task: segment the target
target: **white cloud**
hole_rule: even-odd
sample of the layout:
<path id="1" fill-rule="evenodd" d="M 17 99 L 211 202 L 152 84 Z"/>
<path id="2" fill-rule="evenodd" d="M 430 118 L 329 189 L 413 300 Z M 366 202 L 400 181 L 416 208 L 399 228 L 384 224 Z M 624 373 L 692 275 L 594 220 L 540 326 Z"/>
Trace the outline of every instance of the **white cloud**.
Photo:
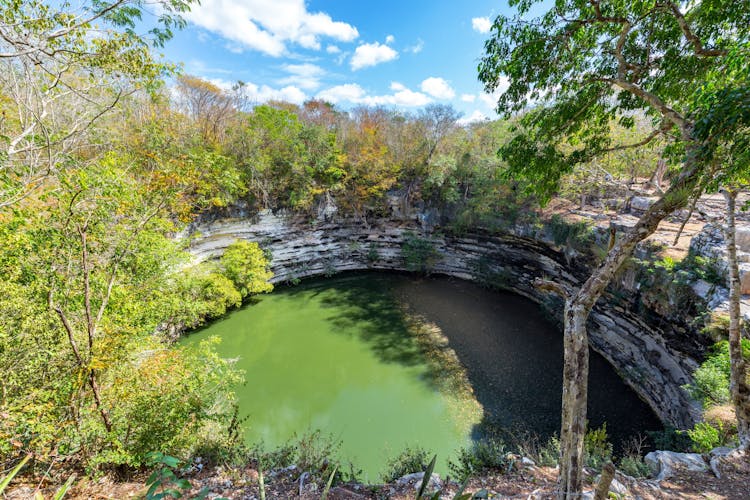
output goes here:
<path id="1" fill-rule="evenodd" d="M 266 102 L 270 100 L 276 100 L 285 101 L 297 104 L 301 104 L 307 100 L 307 96 L 302 90 L 295 86 L 290 85 L 279 89 L 272 88 L 267 85 L 258 86 L 249 82 L 245 87 L 245 93 L 250 100 L 260 103 Z"/>
<path id="2" fill-rule="evenodd" d="M 386 104 L 390 104 L 398 106 L 413 107 L 423 106 L 430 103 L 431 101 L 430 97 L 422 93 L 413 91 L 408 89 L 403 89 L 392 95 L 372 97 L 375 101 L 372 105 Z"/>
<path id="3" fill-rule="evenodd" d="M 479 96 L 479 100 L 483 102 L 487 107 L 493 108 L 496 106 L 497 100 L 493 95 L 488 94 L 484 93 L 480 93 Z"/>
<path id="4" fill-rule="evenodd" d="M 191 74 L 197 75 L 216 74 L 225 74 L 227 75 L 236 73 L 230 70 L 218 67 L 208 66 L 204 61 L 197 59 L 192 59 L 186 62 L 186 67 L 187 71 Z"/>
<path id="5" fill-rule="evenodd" d="M 455 96 L 455 92 L 448 83 L 447 81 L 442 78 L 436 77 L 430 77 L 421 82 L 421 90 L 433 97 L 440 99 L 451 99 Z"/>
<path id="6" fill-rule="evenodd" d="M 362 44 L 357 47 L 352 57 L 350 62 L 352 70 L 357 70 L 393 60 L 398 57 L 398 52 L 386 45 L 375 42 Z"/>
<path id="7" fill-rule="evenodd" d="M 482 92 L 477 96 L 479 100 L 485 104 L 488 108 L 493 110 L 497 107 L 497 102 L 501 94 L 507 90 L 509 86 L 509 81 L 507 77 L 501 76 L 498 83 L 496 90 L 492 94 L 488 94 L 484 92 Z"/>
<path id="8" fill-rule="evenodd" d="M 309 49 L 320 50 L 320 37 L 327 37 L 348 43 L 360 36 L 355 26 L 334 20 L 327 14 L 321 12 L 315 13 L 308 12 L 304 0 L 204 0 L 192 6 L 191 11 L 184 16 L 198 26 L 225 37 L 229 42 L 230 50 L 245 49 L 257 50 L 277 58 L 285 53 L 287 43 L 294 43 Z"/>
<path id="9" fill-rule="evenodd" d="M 395 37 L 392 35 L 387 35 L 385 41 L 386 44 L 391 44 L 395 41 Z"/>
<path id="10" fill-rule="evenodd" d="M 471 115 L 467 117 L 461 118 L 457 120 L 457 124 L 462 126 L 477 122 L 484 121 L 489 119 L 487 115 L 476 109 Z"/>
<path id="11" fill-rule="evenodd" d="M 492 24 L 488 17 L 477 17 L 472 19 L 472 28 L 477 32 L 485 34 L 489 32 L 491 28 Z"/>
<path id="12" fill-rule="evenodd" d="M 475 101 L 476 100 L 476 96 L 472 94 L 462 94 L 461 97 L 461 101 L 471 103 Z"/>
<path id="13" fill-rule="evenodd" d="M 282 66 L 282 69 L 291 74 L 288 76 L 277 81 L 283 85 L 294 85 L 303 89 L 314 90 L 320 86 L 320 78 L 326 73 L 324 69 L 316 65 L 307 63 L 301 64 L 287 64 Z"/>
<path id="14" fill-rule="evenodd" d="M 405 50 L 412 53 L 416 54 L 421 52 L 423 50 L 424 46 L 424 42 L 422 39 L 418 39 L 416 44 L 412 46 L 407 47 Z"/>
<path id="15" fill-rule="evenodd" d="M 347 84 L 335 86 L 322 91 L 317 94 L 316 98 L 325 100 L 335 104 L 342 102 L 348 102 L 354 104 L 361 104 L 371 106 L 385 105 L 407 107 L 416 107 L 423 106 L 431 102 L 431 98 L 427 95 L 423 93 L 414 91 L 397 82 L 392 82 L 389 88 L 394 92 L 391 94 L 368 96 L 366 92 L 359 84 Z"/>
<path id="16" fill-rule="evenodd" d="M 338 46 L 334 45 L 328 45 L 326 48 L 326 52 L 330 54 L 336 54 L 341 52 L 340 48 Z"/>
<path id="17" fill-rule="evenodd" d="M 365 91 L 357 84 L 344 84 L 329 88 L 320 92 L 316 95 L 316 99 L 321 99 L 335 104 L 344 101 L 344 102 L 359 103 L 365 96 Z"/>
<path id="18" fill-rule="evenodd" d="M 257 85 L 251 82 L 245 82 L 243 89 L 243 93 L 251 102 L 262 103 L 272 100 L 277 100 L 291 102 L 297 104 L 301 104 L 307 100 L 307 95 L 298 87 L 291 85 L 285 86 L 282 88 L 274 88 L 267 85 Z M 231 82 L 223 79 L 208 79 L 209 82 L 224 90 L 229 90 L 234 86 L 235 82 Z"/>

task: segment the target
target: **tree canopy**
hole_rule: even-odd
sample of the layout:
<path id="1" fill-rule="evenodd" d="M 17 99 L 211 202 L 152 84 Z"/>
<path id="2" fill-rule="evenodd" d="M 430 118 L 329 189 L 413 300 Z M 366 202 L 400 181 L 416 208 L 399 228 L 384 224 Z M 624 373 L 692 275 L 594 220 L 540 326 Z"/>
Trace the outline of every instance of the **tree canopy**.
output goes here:
<path id="1" fill-rule="evenodd" d="M 488 91 L 501 90 L 497 110 L 502 114 L 522 113 L 517 135 L 500 150 L 509 167 L 509 175 L 526 178 L 528 188 L 547 198 L 556 191 L 561 177 L 578 164 L 608 151 L 639 147 L 659 138 L 674 143 L 672 160 L 677 162 L 692 134 L 692 104 L 696 95 L 723 63 L 724 58 L 736 47 L 747 41 L 750 11 L 745 4 L 722 0 L 702 2 L 642 1 L 637 2 L 585 0 L 559 1 L 545 14 L 529 20 L 537 2 L 524 0 L 511 2 L 519 10 L 515 17 L 497 17 L 479 67 L 479 76 Z M 651 120 L 651 127 L 626 141 L 614 143 L 609 127 L 613 121 L 631 129 L 634 124 L 633 112 L 644 111 Z"/>

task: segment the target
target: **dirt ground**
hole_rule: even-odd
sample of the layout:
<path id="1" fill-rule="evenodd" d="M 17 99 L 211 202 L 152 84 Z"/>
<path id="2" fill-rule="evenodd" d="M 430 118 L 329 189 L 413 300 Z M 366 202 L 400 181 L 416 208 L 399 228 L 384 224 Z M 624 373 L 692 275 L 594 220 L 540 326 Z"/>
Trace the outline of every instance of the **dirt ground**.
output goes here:
<path id="1" fill-rule="evenodd" d="M 635 479 L 618 473 L 616 478 L 628 491 L 616 498 L 650 500 L 675 499 L 750 500 L 750 456 L 724 458 L 719 467 L 720 479 L 711 472 L 692 472 L 678 469 L 675 476 L 660 482 L 648 479 Z M 557 472 L 556 468 L 542 467 L 524 467 L 519 464 L 512 472 L 489 474 L 470 480 L 465 492 L 487 491 L 488 498 L 509 499 L 540 499 L 553 498 Z M 196 498 L 203 489 L 208 490 L 207 499 L 223 498 L 240 500 L 259 499 L 258 472 L 251 468 L 237 469 L 214 468 L 188 477 L 193 487 L 183 498 Z M 319 500 L 324 487 L 322 481 L 311 481 L 308 474 L 300 481 L 301 475 L 297 469 L 286 469 L 270 475 L 264 480 L 266 499 L 286 499 Z M 66 497 L 70 499 L 115 500 L 142 497 L 146 491 L 143 481 L 117 482 L 109 478 L 103 478 L 97 481 L 83 480 L 77 483 Z M 382 499 L 406 500 L 414 498 L 419 479 L 410 482 L 379 485 L 344 484 L 333 486 L 328 495 L 329 500 Z M 3 497 L 10 500 L 33 499 L 36 491 L 36 484 L 17 484 Z M 458 489 L 458 484 L 450 481 L 443 489 L 442 499 L 451 499 Z M 589 490 L 593 490 L 595 477 L 592 471 L 587 476 Z M 52 498 L 53 487 L 42 490 L 46 498 Z"/>

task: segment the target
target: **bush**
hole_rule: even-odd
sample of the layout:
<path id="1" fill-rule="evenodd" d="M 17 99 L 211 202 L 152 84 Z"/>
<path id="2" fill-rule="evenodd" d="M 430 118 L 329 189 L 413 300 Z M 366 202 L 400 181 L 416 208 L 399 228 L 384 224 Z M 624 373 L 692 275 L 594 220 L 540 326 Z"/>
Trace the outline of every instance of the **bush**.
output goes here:
<path id="1" fill-rule="evenodd" d="M 584 440 L 585 449 L 584 450 L 586 466 L 599 470 L 608 462 L 612 460 L 613 449 L 612 444 L 607 441 L 608 437 L 606 429 L 606 424 L 603 424 L 601 428 L 587 431 Z"/>
<path id="2" fill-rule="evenodd" d="M 296 457 L 296 446 L 291 443 L 287 443 L 271 451 L 266 451 L 264 444 L 261 442 L 256 444 L 250 452 L 251 459 L 254 460 L 259 471 L 267 471 L 287 467 L 295 463 Z"/>
<path id="3" fill-rule="evenodd" d="M 263 251 L 257 243 L 242 240 L 238 240 L 227 247 L 220 260 L 223 275 L 227 277 L 232 282 L 243 298 L 253 294 L 269 292 L 274 288 L 268 281 L 274 276 L 268 268 L 269 263 Z"/>
<path id="4" fill-rule="evenodd" d="M 716 447 L 728 444 L 729 438 L 729 434 L 725 429 L 723 424 L 719 422 L 715 426 L 707 422 L 698 422 L 692 430 L 688 430 L 687 434 L 690 438 L 692 442 L 692 450 L 697 453 L 707 453 Z"/>
<path id="5" fill-rule="evenodd" d="M 504 443 L 498 439 L 490 439 L 476 442 L 471 446 L 460 450 L 456 461 L 449 461 L 449 469 L 458 479 L 462 481 L 469 477 L 478 475 L 488 471 L 499 470 L 506 470 L 509 465 L 508 452 Z"/>
<path id="6" fill-rule="evenodd" d="M 683 386 L 693 398 L 702 402 L 704 408 L 714 405 L 725 403 L 729 401 L 729 389 L 730 369 L 729 346 L 727 341 L 720 341 L 712 347 L 712 352 L 695 372 L 693 383 Z M 750 340 L 743 339 L 742 344 L 744 357 L 750 360 Z"/>
<path id="7" fill-rule="evenodd" d="M 700 401 L 704 407 L 714 404 L 721 404 L 729 401 L 729 378 L 722 368 L 713 362 L 707 361 L 698 368 L 694 373 L 694 382 L 685 387 L 692 398 Z"/>
<path id="8" fill-rule="evenodd" d="M 424 471 L 427 467 L 430 461 L 430 457 L 428 456 L 428 452 L 420 447 L 408 448 L 403 451 L 396 457 L 388 461 L 387 466 L 387 470 L 381 477 L 382 481 L 386 483 L 391 482 L 407 474 Z"/>
<path id="9" fill-rule="evenodd" d="M 643 457 L 633 455 L 629 455 L 622 457 L 617 467 L 622 473 L 635 478 L 644 478 L 650 476 L 652 471 L 649 465 L 644 462 Z"/>
<path id="10" fill-rule="evenodd" d="M 120 383 L 106 383 L 102 396 L 105 401 L 115 402 L 110 410 L 113 432 L 106 432 L 98 416 L 93 411 L 82 420 L 80 440 L 93 453 L 87 462 L 89 470 L 119 466 L 140 467 L 146 464 L 152 451 L 184 458 L 190 457 L 196 448 L 222 448 L 229 451 L 236 443 L 229 439 L 229 429 L 234 413 L 233 394 L 229 388 L 241 381 L 241 375 L 225 360 L 219 357 L 213 348 L 219 339 L 203 340 L 199 345 L 186 348 L 161 348 L 154 342 L 152 351 L 141 351 L 139 356 L 115 369 L 112 377 L 120 379 Z"/>
<path id="11" fill-rule="evenodd" d="M 258 467 L 264 470 L 271 470 L 295 464 L 300 471 L 308 472 L 316 479 L 328 480 L 335 468 L 334 484 L 343 481 L 355 481 L 361 471 L 355 470 L 352 464 L 343 464 L 338 457 L 340 443 L 331 436 L 322 434 L 320 430 L 316 430 L 298 437 L 294 437 L 287 443 L 272 451 L 266 451 L 262 443 L 257 444 L 250 453 L 250 458 L 257 463 Z M 348 468 L 348 473 L 344 471 Z"/>
<path id="12" fill-rule="evenodd" d="M 229 309 L 240 306 L 242 302 L 242 296 L 229 279 L 215 270 L 215 265 L 204 263 L 185 270 L 174 278 L 171 294 L 165 296 L 164 323 L 162 327 L 169 331 L 178 331 L 199 327 L 208 320 L 222 316 Z"/>
<path id="13" fill-rule="evenodd" d="M 380 257 L 377 246 L 376 247 L 375 243 L 372 243 L 368 246 L 367 255 L 366 255 L 368 263 L 372 264 L 376 262 L 380 259 Z"/>
<path id="14" fill-rule="evenodd" d="M 559 246 L 565 246 L 581 250 L 588 250 L 593 242 L 593 233 L 589 224 L 585 222 L 569 222 L 564 219 L 559 214 L 555 214 L 550 219 L 548 223 L 549 232 L 555 244 Z"/>
<path id="15" fill-rule="evenodd" d="M 421 238 L 411 233 L 407 233 L 402 244 L 401 249 L 402 256 L 407 270 L 425 273 L 429 272 L 439 260 L 440 256 L 433 243 L 429 240 Z"/>
<path id="16" fill-rule="evenodd" d="M 621 472 L 627 475 L 638 478 L 647 477 L 651 474 L 651 468 L 645 462 L 643 458 L 643 453 L 647 439 L 644 435 L 632 438 L 625 443 L 623 457 L 619 460 L 618 468 Z"/>
<path id="17" fill-rule="evenodd" d="M 559 464 L 560 450 L 560 444 L 559 439 L 555 436 L 550 437 L 546 442 L 542 443 L 538 437 L 534 435 L 526 435 L 521 438 L 517 439 L 514 446 L 518 451 L 518 453 L 533 460 L 539 466 L 550 467 L 554 467 Z"/>
<path id="18" fill-rule="evenodd" d="M 647 434 L 652 441 L 655 449 L 664 450 L 670 450 L 680 452 L 686 452 L 690 450 L 691 446 L 691 440 L 685 431 L 676 429 L 670 426 L 666 426 L 662 431 L 648 431 Z"/>

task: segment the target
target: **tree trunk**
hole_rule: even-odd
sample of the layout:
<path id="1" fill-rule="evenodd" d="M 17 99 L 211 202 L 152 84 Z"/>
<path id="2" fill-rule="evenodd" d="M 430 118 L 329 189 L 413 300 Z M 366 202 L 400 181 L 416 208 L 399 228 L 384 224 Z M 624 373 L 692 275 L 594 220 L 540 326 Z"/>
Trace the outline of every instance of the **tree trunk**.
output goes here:
<path id="1" fill-rule="evenodd" d="M 697 184 L 703 170 L 701 164 L 695 161 L 694 147 L 689 147 L 683 169 L 669 188 L 641 217 L 631 230 L 624 232 L 608 253 L 603 263 L 592 274 L 575 294 L 566 298 L 564 329 L 564 346 L 563 396 L 562 405 L 560 473 L 558 481 L 558 499 L 579 500 L 582 490 L 582 466 L 586 416 L 588 361 L 588 338 L 586 323 L 591 310 L 624 262 L 631 256 L 638 243 L 652 234 L 664 218 L 675 210 L 684 206 Z"/>
<path id="2" fill-rule="evenodd" d="M 560 442 L 561 453 L 560 472 L 560 496 L 564 498 L 575 497 L 582 489 L 583 485 L 581 472 L 584 460 L 584 438 L 586 430 L 587 398 L 587 383 L 589 364 L 588 340 L 586 326 L 589 310 L 574 301 L 567 301 L 565 313 L 563 389 L 562 416 Z"/>
<path id="3" fill-rule="evenodd" d="M 741 335 L 740 284 L 736 244 L 735 210 L 737 191 L 732 189 L 724 189 L 724 194 L 727 204 L 727 212 L 726 241 L 728 257 L 729 277 L 729 313 L 730 319 L 728 339 L 729 343 L 730 365 L 730 392 L 737 419 L 739 447 L 745 451 L 750 450 L 750 386 L 747 379 L 747 364 L 742 354 Z"/>
<path id="4" fill-rule="evenodd" d="M 614 477 L 616 471 L 614 466 L 611 462 L 607 462 L 604 467 L 601 474 L 600 480 L 595 490 L 594 496 L 594 500 L 607 500 L 609 497 L 609 489 Z"/>

